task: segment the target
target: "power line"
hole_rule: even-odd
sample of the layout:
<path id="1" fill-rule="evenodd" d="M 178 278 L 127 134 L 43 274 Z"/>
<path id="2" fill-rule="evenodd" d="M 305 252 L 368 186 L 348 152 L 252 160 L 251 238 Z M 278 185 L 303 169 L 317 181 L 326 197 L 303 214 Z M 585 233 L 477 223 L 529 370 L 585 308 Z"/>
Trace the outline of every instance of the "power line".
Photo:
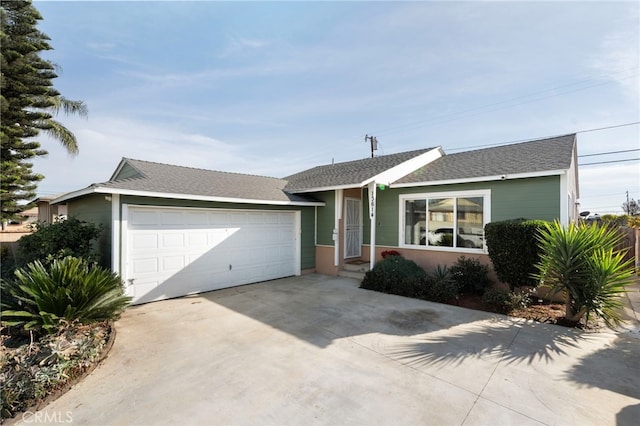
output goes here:
<path id="1" fill-rule="evenodd" d="M 619 163 L 623 162 L 640 161 L 640 158 L 637 158 L 633 159 L 628 159 L 616 160 L 608 161 L 596 162 L 590 163 L 578 164 L 578 166 L 584 166 L 602 164 Z"/>
<path id="2" fill-rule="evenodd" d="M 491 147 L 512 144 L 516 143 L 533 141 L 552 138 L 566 135 L 571 134 L 577 134 L 610 129 L 623 127 L 640 124 L 640 120 L 635 122 L 632 122 L 609 126 L 605 127 L 581 130 L 560 134 L 531 138 L 514 140 L 490 144 L 470 146 L 450 149 L 449 151 L 455 151 L 464 150 L 472 148 L 478 148 Z"/>
<path id="3" fill-rule="evenodd" d="M 377 131 L 377 135 L 392 133 L 398 130 L 407 129 L 417 129 L 432 124 L 440 124 L 456 120 L 464 116 L 472 116 L 487 112 L 492 112 L 533 102 L 578 91 L 615 83 L 617 81 L 607 81 L 576 88 L 571 90 L 557 92 L 558 89 L 579 85 L 591 81 L 595 81 L 597 78 L 592 78 L 539 91 L 497 102 L 442 115 L 431 119 L 397 126 Z M 513 101 L 529 98 L 548 92 L 553 92 L 549 96 L 540 96 L 514 104 Z M 636 77 L 638 73 L 634 73 L 628 76 L 619 78 L 618 81 Z M 485 109 L 501 105 L 499 108 Z M 629 70 L 635 70 L 639 67 L 634 67 Z"/>
<path id="4" fill-rule="evenodd" d="M 594 156 L 599 156 L 604 155 L 615 154 L 633 152 L 640 151 L 640 149 L 629 149 L 631 150 L 612 151 L 600 153 L 581 155 L 579 155 L 578 158 Z"/>
<path id="5" fill-rule="evenodd" d="M 584 133 L 596 131 L 605 130 L 609 129 L 623 127 L 638 124 L 640 123 L 640 121 L 635 121 L 637 122 L 632 122 L 619 125 L 615 125 L 604 127 L 591 129 L 579 131 L 574 132 L 576 133 Z"/>

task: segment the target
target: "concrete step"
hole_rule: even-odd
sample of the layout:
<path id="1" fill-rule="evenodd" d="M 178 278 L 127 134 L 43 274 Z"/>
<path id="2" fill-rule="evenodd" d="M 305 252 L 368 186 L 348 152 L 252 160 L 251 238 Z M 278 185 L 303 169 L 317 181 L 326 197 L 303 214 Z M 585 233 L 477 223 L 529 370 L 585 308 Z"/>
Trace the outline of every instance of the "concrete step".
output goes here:
<path id="1" fill-rule="evenodd" d="M 356 262 L 351 262 L 343 264 L 343 270 L 351 272 L 358 272 L 365 273 L 370 270 L 370 264 L 369 262 L 359 261 L 354 261 Z"/>

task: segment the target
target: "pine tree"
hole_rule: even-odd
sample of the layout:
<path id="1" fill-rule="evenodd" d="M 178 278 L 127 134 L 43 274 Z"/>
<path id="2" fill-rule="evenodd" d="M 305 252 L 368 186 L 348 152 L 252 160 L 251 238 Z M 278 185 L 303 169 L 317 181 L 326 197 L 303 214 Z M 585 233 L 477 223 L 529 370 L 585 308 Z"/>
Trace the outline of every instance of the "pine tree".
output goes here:
<path id="1" fill-rule="evenodd" d="M 48 36 L 36 28 L 38 22 L 42 17 L 29 0 L 26 1 L 1 1 L 0 6 L 1 25 L 0 30 L 1 70 L 0 91 L 0 170 L 1 174 L 0 195 L 2 220 L 17 218 L 21 212 L 30 207 L 25 201 L 33 200 L 39 180 L 43 179 L 42 175 L 33 172 L 31 158 L 48 154 L 34 138 L 43 131 L 62 143 L 69 153 L 74 154 L 78 151 L 77 141 L 72 132 L 52 118 L 60 109 L 67 113 L 77 113 L 85 116 L 87 111 L 83 102 L 66 100 L 53 86 L 52 80 L 57 77 L 55 64 L 41 58 L 39 53 L 52 49 Z"/>

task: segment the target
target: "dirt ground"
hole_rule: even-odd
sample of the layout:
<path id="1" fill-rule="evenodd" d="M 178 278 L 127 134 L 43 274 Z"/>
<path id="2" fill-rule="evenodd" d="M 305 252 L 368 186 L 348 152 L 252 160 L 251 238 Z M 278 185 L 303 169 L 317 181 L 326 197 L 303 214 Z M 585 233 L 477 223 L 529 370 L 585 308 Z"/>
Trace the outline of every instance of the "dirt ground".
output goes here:
<path id="1" fill-rule="evenodd" d="M 565 320 L 565 306 L 562 304 L 544 301 L 541 303 L 537 303 L 525 308 L 515 309 L 506 314 L 510 316 L 532 320 L 544 323 L 554 324 L 569 327 L 588 328 L 597 328 L 596 324 L 589 324 L 587 327 L 583 324 Z M 482 310 L 486 311 L 480 296 L 474 295 L 463 295 L 458 300 L 456 305 L 469 309 Z"/>

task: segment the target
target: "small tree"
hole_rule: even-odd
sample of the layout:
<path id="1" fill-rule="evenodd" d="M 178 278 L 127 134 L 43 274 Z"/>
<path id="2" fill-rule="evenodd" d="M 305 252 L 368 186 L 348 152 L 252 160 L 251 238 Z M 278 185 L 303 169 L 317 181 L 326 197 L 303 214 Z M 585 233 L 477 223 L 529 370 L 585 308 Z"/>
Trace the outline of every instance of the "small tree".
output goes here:
<path id="1" fill-rule="evenodd" d="M 37 29 L 38 22 L 42 17 L 30 1 L 15 0 L 0 2 L 0 68 L 2 72 L 0 83 L 0 114 L 2 118 L 0 122 L 0 170 L 2 178 L 0 182 L 0 215 L 3 220 L 18 219 L 23 211 L 31 207 L 26 201 L 34 199 L 38 182 L 43 179 L 43 175 L 33 172 L 31 159 L 48 154 L 34 138 L 43 132 L 62 143 L 69 153 L 74 154 L 78 151 L 77 140 L 71 131 L 53 118 L 60 110 L 69 114 L 87 115 L 87 108 L 83 102 L 66 99 L 53 86 L 52 80 L 57 78 L 56 65 L 40 57 L 41 53 L 51 49 L 48 36 Z"/>

